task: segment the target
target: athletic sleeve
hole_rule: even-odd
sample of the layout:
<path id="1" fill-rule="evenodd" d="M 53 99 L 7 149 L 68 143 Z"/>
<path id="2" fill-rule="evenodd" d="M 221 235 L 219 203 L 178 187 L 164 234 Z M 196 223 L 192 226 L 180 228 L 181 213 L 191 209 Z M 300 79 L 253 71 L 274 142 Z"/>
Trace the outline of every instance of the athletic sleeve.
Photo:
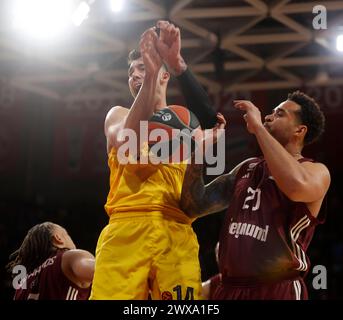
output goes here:
<path id="1" fill-rule="evenodd" d="M 180 85 L 183 95 L 185 98 L 187 108 L 193 112 L 198 118 L 201 125 L 202 129 L 206 129 L 213 128 L 217 122 L 216 113 L 214 108 L 210 100 L 208 95 L 189 69 L 188 67 L 182 74 L 176 77 Z"/>

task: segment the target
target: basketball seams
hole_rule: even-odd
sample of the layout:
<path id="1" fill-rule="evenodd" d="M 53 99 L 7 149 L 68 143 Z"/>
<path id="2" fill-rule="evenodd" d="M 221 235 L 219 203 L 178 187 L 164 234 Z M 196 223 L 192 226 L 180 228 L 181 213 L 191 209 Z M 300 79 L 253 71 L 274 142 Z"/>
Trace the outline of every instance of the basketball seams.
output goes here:
<path id="1" fill-rule="evenodd" d="M 161 129 L 166 131 L 168 135 L 169 139 L 171 139 L 173 138 L 172 134 L 172 130 L 175 129 L 175 128 L 165 123 L 157 122 L 150 122 L 149 125 L 149 129 L 153 130 L 157 129 Z"/>
<path id="2" fill-rule="evenodd" d="M 180 124 L 184 126 L 184 127 L 192 132 L 194 129 L 192 128 L 188 125 L 179 117 L 177 113 L 176 113 L 171 109 L 170 109 L 173 114 L 180 123 Z M 182 130 L 181 128 L 180 130 Z M 189 110 L 188 111 L 189 113 Z"/>
<path id="3" fill-rule="evenodd" d="M 200 126 L 200 123 L 198 119 L 190 110 L 185 107 L 177 105 L 173 105 L 167 108 L 170 109 L 174 112 L 173 113 L 180 122 L 181 120 L 183 124 L 184 123 L 187 128 L 188 129 L 192 131 Z M 187 120 L 186 118 L 187 122 L 180 118 L 178 114 L 173 111 L 173 107 L 174 108 L 181 111 L 184 109 L 188 110 L 187 115 L 188 119 Z M 192 123 L 194 123 L 194 127 L 190 125 L 192 125 Z M 194 117 L 191 116 L 194 115 Z M 195 125 L 196 123 L 196 127 Z"/>
<path id="4" fill-rule="evenodd" d="M 171 127 L 175 129 L 181 130 L 186 129 L 190 130 L 192 133 L 192 131 L 197 128 L 193 128 L 186 124 L 181 117 L 178 116 L 177 111 L 178 110 L 172 110 L 174 109 L 168 107 L 168 112 L 173 116 L 170 120 L 161 122 L 159 118 L 149 120 L 149 123 L 154 123 L 163 124 Z M 185 108 L 180 106 L 180 110 L 182 108 L 188 111 L 187 113 L 190 114 L 190 112 L 189 110 Z M 164 114 L 167 112 L 164 110 L 165 113 Z"/>
<path id="5" fill-rule="evenodd" d="M 178 105 L 172 105 L 167 108 L 173 110 L 173 113 L 184 123 L 189 125 L 187 126 L 190 126 L 191 120 L 191 111 L 186 108 L 182 106 Z M 184 117 L 180 117 L 176 112 L 175 114 L 174 110 L 179 111 L 180 111 L 180 113 L 185 116 L 185 119 L 182 118 Z M 181 112 L 185 110 L 189 111 L 186 113 L 181 113 Z"/>
<path id="6" fill-rule="evenodd" d="M 156 129 L 161 129 L 167 131 L 168 141 L 162 137 L 152 142 L 149 135 L 149 148 L 152 148 L 155 144 L 159 144 L 160 147 L 165 146 L 169 148 L 169 160 L 172 160 L 176 152 L 179 153 L 180 159 L 184 159 L 185 155 L 188 158 L 192 149 L 194 148 L 194 138 L 191 137 L 191 144 L 185 142 L 184 138 L 184 134 L 181 132 L 187 131 L 192 132 L 200 126 L 194 128 L 190 126 L 190 122 L 197 124 L 198 122 L 197 118 L 191 111 L 186 108 L 182 106 L 176 105 L 172 105 L 161 110 L 150 118 L 148 126 L 150 132 Z M 181 135 L 177 135 L 177 137 L 173 137 L 173 129 L 179 131 Z M 175 144 L 173 140 L 178 140 L 180 144 Z M 154 150 L 157 152 L 157 156 L 160 157 L 158 150 Z M 178 145 L 178 146 L 175 150 L 174 148 Z M 196 121 L 192 121 L 193 118 Z"/>
<path id="7" fill-rule="evenodd" d="M 174 128 L 174 127 L 170 125 L 165 123 L 159 122 L 156 121 L 156 122 L 153 121 L 149 123 L 149 128 L 154 129 L 167 129 L 165 130 L 174 129 L 178 130 L 180 129 Z"/>

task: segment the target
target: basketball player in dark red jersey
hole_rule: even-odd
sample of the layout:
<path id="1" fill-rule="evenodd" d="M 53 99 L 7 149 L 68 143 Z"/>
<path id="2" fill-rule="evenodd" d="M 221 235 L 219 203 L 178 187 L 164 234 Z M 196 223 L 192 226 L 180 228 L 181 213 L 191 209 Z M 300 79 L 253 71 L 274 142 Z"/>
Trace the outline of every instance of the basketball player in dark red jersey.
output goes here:
<path id="1" fill-rule="evenodd" d="M 90 288 L 94 272 L 94 256 L 87 251 L 76 249 L 72 240 L 66 230 L 62 227 L 51 222 L 44 222 L 33 227 L 29 230 L 19 249 L 14 252 L 10 257 L 11 260 L 7 266 L 8 270 L 12 273 L 15 266 L 21 265 L 25 267 L 27 276 L 26 281 L 22 280 L 19 288 L 16 289 L 14 300 L 87 300 L 90 293 Z"/>
<path id="2" fill-rule="evenodd" d="M 303 147 L 315 141 L 323 133 L 325 120 L 317 103 L 312 98 L 298 91 L 289 94 L 288 99 L 275 108 L 272 113 L 266 117 L 263 124 L 259 109 L 249 101 L 234 101 L 234 107 L 245 112 L 244 117 L 249 132 L 255 135 L 263 154 L 262 158 L 254 158 L 246 160 L 230 173 L 221 176 L 205 186 L 202 177 L 202 165 L 192 164 L 188 166 L 183 186 L 182 209 L 191 216 L 200 216 L 228 208 L 220 238 L 219 261 L 219 269 L 222 276 L 221 283 L 214 293 L 213 299 L 276 299 L 299 300 L 308 298 L 307 292 L 303 279 L 309 269 L 309 259 L 306 252 L 314 233 L 315 226 L 324 222 L 325 216 L 320 209 L 330 184 L 330 174 L 325 165 L 303 157 L 302 152 Z"/>

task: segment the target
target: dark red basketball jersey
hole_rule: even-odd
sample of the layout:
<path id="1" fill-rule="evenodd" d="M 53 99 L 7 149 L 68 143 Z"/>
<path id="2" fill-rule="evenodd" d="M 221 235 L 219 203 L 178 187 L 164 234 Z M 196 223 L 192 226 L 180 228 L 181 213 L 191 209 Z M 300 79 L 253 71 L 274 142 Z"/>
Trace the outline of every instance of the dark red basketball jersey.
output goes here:
<path id="1" fill-rule="evenodd" d="M 210 278 L 210 285 L 209 296 L 209 300 L 213 300 L 214 298 L 215 291 L 216 291 L 218 287 L 219 285 L 220 287 L 222 278 L 220 273 L 218 273 Z"/>
<path id="2" fill-rule="evenodd" d="M 219 266 L 223 279 L 229 279 L 238 284 L 255 279 L 265 282 L 283 279 L 290 279 L 298 275 L 303 275 L 308 271 L 310 263 L 306 251 L 313 236 L 316 225 L 324 222 L 324 217 L 321 212 L 317 219 L 313 217 L 304 203 L 294 202 L 288 199 L 286 195 L 281 192 L 270 173 L 265 160 L 261 158 L 255 158 L 242 165 L 236 177 L 234 195 L 228 209 L 220 238 L 219 257 Z M 298 161 L 300 162 L 313 160 L 304 158 Z"/>
<path id="3" fill-rule="evenodd" d="M 14 300 L 87 300 L 90 293 L 90 288 L 81 288 L 69 280 L 64 274 L 61 266 L 62 258 L 64 251 L 58 251 L 57 254 L 47 259 L 46 261 L 27 276 L 26 289 L 22 288 L 17 289 L 15 293 Z"/>

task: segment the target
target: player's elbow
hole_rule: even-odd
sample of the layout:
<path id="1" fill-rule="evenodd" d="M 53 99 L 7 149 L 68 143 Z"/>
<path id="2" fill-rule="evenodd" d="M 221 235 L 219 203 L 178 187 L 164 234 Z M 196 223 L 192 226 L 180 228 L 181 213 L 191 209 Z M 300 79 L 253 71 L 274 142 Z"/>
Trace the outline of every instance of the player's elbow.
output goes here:
<path id="1" fill-rule="evenodd" d="M 303 187 L 304 189 L 303 183 L 299 181 L 291 181 L 293 182 L 289 182 L 280 188 L 290 200 L 295 201 L 299 201 L 303 192 Z"/>
<path id="2" fill-rule="evenodd" d="M 94 258 L 92 259 L 87 259 L 84 263 L 84 280 L 88 282 L 92 282 L 93 280 L 95 268 L 95 260 Z"/>
<path id="3" fill-rule="evenodd" d="M 298 192 L 300 191 L 293 190 L 295 191 L 291 190 L 293 191 L 286 193 L 287 197 L 292 201 L 297 202 L 302 202 L 302 197 L 300 193 Z"/>
<path id="4" fill-rule="evenodd" d="M 85 284 L 89 284 L 92 282 L 94 274 L 95 266 L 95 259 L 93 258 L 82 258 L 74 267 L 74 273 L 77 277 L 80 282 Z"/>
<path id="5" fill-rule="evenodd" d="M 322 197 L 322 193 L 320 189 L 315 186 L 312 186 L 305 183 L 299 183 L 295 185 L 294 185 L 287 190 L 286 194 L 288 198 L 292 201 L 297 202 L 306 202 L 306 203 L 315 201 Z"/>

